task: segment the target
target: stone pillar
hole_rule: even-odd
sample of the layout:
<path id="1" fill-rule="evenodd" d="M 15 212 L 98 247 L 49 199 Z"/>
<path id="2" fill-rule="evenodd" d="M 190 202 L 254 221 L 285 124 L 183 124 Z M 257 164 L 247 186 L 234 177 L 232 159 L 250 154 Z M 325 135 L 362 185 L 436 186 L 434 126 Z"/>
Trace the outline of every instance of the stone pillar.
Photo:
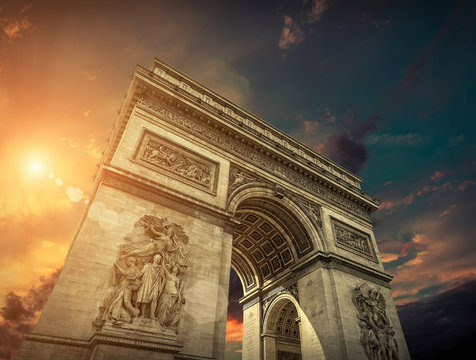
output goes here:
<path id="1" fill-rule="evenodd" d="M 264 359 L 267 360 L 277 360 L 276 340 L 276 336 L 271 334 L 263 334 L 262 339 L 263 337 L 263 347 Z"/>
<path id="2" fill-rule="evenodd" d="M 221 253 L 221 262 L 219 276 L 219 282 L 217 298 L 217 303 L 215 329 L 215 334 L 213 352 L 215 359 L 224 359 L 225 343 L 226 338 L 222 335 L 226 333 L 227 309 L 228 305 L 229 282 L 231 263 L 232 241 L 232 226 L 227 224 L 223 233 L 223 237 Z"/>
<path id="3" fill-rule="evenodd" d="M 251 301 L 251 303 L 248 303 L 243 306 L 243 326 L 242 359 L 245 360 L 256 360 L 261 358 L 260 352 L 261 346 L 261 337 L 260 339 L 261 325 L 260 323 L 261 315 L 260 303 L 257 297 L 256 299 Z"/>

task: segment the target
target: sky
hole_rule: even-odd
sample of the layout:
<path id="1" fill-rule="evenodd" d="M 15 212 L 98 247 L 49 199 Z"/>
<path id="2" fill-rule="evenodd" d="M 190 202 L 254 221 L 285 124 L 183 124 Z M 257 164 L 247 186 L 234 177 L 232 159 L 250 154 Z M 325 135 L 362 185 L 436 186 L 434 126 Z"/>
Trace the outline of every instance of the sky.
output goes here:
<path id="1" fill-rule="evenodd" d="M 0 187 L 0 359 L 10 359 L 18 348 L 22 333 L 32 329 L 58 275 L 92 187 L 92 180 L 136 63 L 147 67 L 156 56 L 363 178 L 363 190 L 381 200 L 380 210 L 373 214 L 375 234 L 386 272 L 394 276 L 391 286 L 411 353 L 415 359 L 447 358 L 468 346 L 476 331 L 468 317 L 476 311 L 476 232 L 473 219 L 476 212 L 476 149 L 475 140 L 476 66 L 476 4 L 470 1 L 324 0 L 276 1 L 43 1 L 1 0 L 0 7 L 0 162 L 2 169 Z M 227 359 L 239 359 L 241 346 L 240 282 L 232 272 L 227 333 Z"/>

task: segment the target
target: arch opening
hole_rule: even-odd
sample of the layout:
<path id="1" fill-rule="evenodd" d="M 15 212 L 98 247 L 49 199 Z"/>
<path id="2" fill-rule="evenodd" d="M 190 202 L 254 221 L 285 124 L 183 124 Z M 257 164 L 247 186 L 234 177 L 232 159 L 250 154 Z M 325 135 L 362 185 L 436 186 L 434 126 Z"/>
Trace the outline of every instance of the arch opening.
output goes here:
<path id="1" fill-rule="evenodd" d="M 302 360 L 300 327 L 300 318 L 295 304 L 289 298 L 282 298 L 277 301 L 272 303 L 266 314 L 264 326 L 263 338 L 264 358 L 268 360 L 280 359 L 293 360 Z"/>
<path id="2" fill-rule="evenodd" d="M 232 265 L 242 280 L 245 295 L 251 292 L 271 283 L 287 273 L 300 258 L 314 249 L 313 243 L 307 231 L 293 212 L 277 199 L 265 197 L 254 197 L 243 200 L 236 209 L 235 218 L 240 222 L 235 228 L 233 236 Z"/>
<path id="3" fill-rule="evenodd" d="M 315 249 L 316 245 L 306 228 L 303 220 L 289 202 L 266 193 L 255 193 L 254 196 L 244 198 L 236 205 L 234 213 L 238 223 L 235 227 L 233 237 L 230 284 L 229 311 L 227 322 L 228 349 L 238 344 L 232 342 L 230 336 L 235 331 L 238 317 L 236 313 L 237 299 L 232 298 L 237 291 L 238 282 L 233 279 L 235 272 L 241 283 L 243 307 L 241 315 L 242 322 L 242 340 L 243 360 L 264 356 L 265 359 L 285 359 L 296 360 L 302 358 L 300 327 L 297 321 L 298 315 L 296 305 L 288 298 L 270 306 L 271 312 L 264 312 L 261 298 L 278 286 L 282 286 L 284 281 L 301 258 Z M 251 349 L 260 349 L 258 353 Z M 228 358 L 234 355 L 228 352 Z M 270 317 L 266 314 L 275 314 Z"/>

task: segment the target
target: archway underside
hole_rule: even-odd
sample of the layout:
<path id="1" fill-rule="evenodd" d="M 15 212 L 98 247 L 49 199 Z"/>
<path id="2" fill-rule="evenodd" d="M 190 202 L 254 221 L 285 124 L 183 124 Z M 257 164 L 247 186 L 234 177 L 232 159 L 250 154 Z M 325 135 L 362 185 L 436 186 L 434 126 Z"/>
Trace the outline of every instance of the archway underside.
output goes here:
<path id="1" fill-rule="evenodd" d="M 313 249 L 312 243 L 307 233 L 292 213 L 276 201 L 269 199 L 249 199 L 241 203 L 234 215 L 240 223 L 235 228 L 233 236 L 232 266 L 238 274 L 243 284 L 245 294 L 254 289 L 269 283 L 278 278 L 280 274 L 294 265 L 299 258 Z"/>

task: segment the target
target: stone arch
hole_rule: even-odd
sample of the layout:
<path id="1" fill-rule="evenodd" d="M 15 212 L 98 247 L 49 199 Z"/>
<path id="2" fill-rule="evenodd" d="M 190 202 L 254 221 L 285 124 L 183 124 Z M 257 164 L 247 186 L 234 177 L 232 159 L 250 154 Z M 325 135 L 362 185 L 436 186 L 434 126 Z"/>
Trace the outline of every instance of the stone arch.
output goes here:
<path id="1" fill-rule="evenodd" d="M 232 265 L 241 280 L 245 294 L 269 284 L 289 271 L 301 259 L 316 249 L 319 237 L 317 231 L 307 224 L 305 215 L 302 211 L 293 201 L 274 196 L 272 189 L 264 187 L 255 187 L 247 189 L 240 193 L 231 201 L 229 210 L 234 212 L 235 218 L 239 223 L 235 226 L 233 237 Z"/>
<path id="2" fill-rule="evenodd" d="M 229 194 L 229 198 L 227 206 L 228 211 L 235 214 L 239 207 L 243 207 L 241 206 L 251 199 L 268 199 L 275 203 L 276 206 L 281 207 L 291 214 L 295 221 L 307 234 L 312 243 L 315 250 L 326 252 L 328 249 L 322 232 L 311 219 L 308 213 L 295 201 L 292 198 L 279 193 L 276 186 L 270 184 L 259 182 L 252 182 L 241 186 L 235 189 Z"/>
<path id="3" fill-rule="evenodd" d="M 262 334 L 263 342 L 263 358 L 267 360 L 274 360 L 283 357 L 294 359 L 321 359 L 325 360 L 325 357 L 322 345 L 314 329 L 309 320 L 301 308 L 298 300 L 290 292 L 284 292 L 275 297 L 264 310 L 263 321 L 263 330 Z"/>

